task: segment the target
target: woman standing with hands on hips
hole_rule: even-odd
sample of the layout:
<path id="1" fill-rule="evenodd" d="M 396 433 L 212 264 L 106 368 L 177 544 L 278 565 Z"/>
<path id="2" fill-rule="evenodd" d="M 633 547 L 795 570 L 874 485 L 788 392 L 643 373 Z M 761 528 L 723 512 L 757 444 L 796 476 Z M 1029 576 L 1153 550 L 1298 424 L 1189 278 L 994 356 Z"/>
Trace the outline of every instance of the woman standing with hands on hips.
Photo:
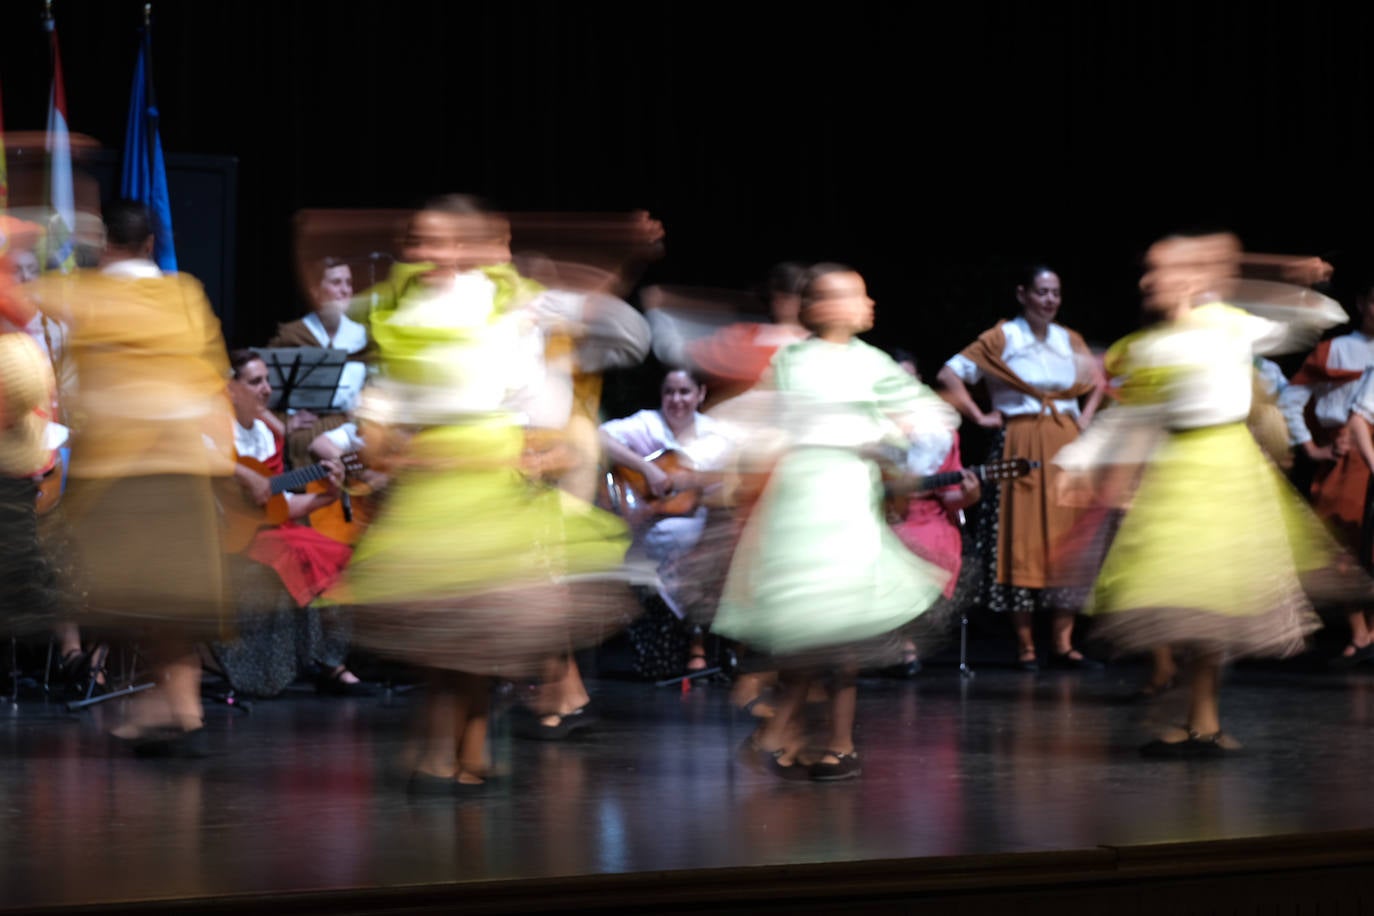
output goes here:
<path id="1" fill-rule="evenodd" d="M 1039 670 L 1030 616 L 1038 607 L 1054 613 L 1051 666 L 1070 669 L 1094 668 L 1099 666 L 1072 646 L 1074 613 L 1080 601 L 1067 589 L 1055 588 L 1049 562 L 1053 546 L 1072 526 L 1075 509 L 1056 503 L 1053 457 L 1089 424 L 1104 392 L 1092 355 L 1079 334 L 1055 322 L 1061 303 L 1061 278 L 1048 266 L 1038 265 L 1027 270 L 1015 292 L 1022 311 L 1018 317 L 1000 322 L 944 364 L 936 378 L 945 396 L 965 417 L 994 433 L 989 459 L 1020 457 L 1040 462 L 1038 472 L 984 490 L 983 505 L 975 532 L 978 553 L 985 565 L 982 603 L 997 613 L 1012 612 L 1018 645 L 1018 665 L 1028 671 Z M 984 411 L 967 387 L 981 381 L 986 384 L 990 407 Z"/>

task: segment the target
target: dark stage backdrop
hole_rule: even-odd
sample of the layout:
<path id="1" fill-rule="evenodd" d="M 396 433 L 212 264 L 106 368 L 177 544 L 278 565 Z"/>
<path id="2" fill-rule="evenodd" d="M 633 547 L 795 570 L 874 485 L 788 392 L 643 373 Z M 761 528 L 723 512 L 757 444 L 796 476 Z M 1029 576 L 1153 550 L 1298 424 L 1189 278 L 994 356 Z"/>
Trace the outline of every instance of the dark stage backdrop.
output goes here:
<path id="1" fill-rule="evenodd" d="M 999 316 L 1011 314 L 1015 266 L 1043 258 L 1059 268 L 1065 287 L 1064 321 L 1103 344 L 1135 324 L 1137 258 L 1151 238 L 1179 225 L 1229 225 L 1254 249 L 1338 254 L 1342 266 L 1360 257 L 1369 242 L 1371 94 L 1368 11 L 1334 13 L 1298 3 L 1020 3 L 767 5 L 702 3 L 358 2 L 159 0 L 154 3 L 156 71 L 165 146 L 172 153 L 233 157 L 239 162 L 234 338 L 254 344 L 301 306 L 292 275 L 291 216 L 302 207 L 405 206 L 436 191 L 473 190 L 512 210 L 649 210 L 667 225 L 667 255 L 645 279 L 726 286 L 750 284 L 778 258 L 851 261 L 868 277 L 880 307 L 874 341 L 914 349 L 928 371 Z M 142 4 L 133 0 L 56 0 L 72 129 L 120 146 Z M 6 129 L 37 129 L 44 124 L 48 67 L 39 0 L 0 3 L 0 69 Z"/>

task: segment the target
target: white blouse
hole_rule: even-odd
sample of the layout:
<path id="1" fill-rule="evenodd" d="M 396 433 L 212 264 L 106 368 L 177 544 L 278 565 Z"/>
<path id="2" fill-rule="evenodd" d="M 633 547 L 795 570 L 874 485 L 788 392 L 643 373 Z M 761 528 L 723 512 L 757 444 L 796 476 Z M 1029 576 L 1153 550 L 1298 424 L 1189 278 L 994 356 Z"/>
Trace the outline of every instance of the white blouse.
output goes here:
<path id="1" fill-rule="evenodd" d="M 302 322 L 319 343 L 320 347 L 354 353 L 362 350 L 367 346 L 368 336 L 365 326 L 342 315 L 339 326 L 332 340 L 318 315 L 313 313 L 306 316 Z M 348 361 L 344 367 L 331 406 L 338 411 L 351 412 L 356 406 L 367 377 L 367 366 L 360 361 Z"/>
<path id="2" fill-rule="evenodd" d="M 1305 415 L 1305 408 L 1312 397 L 1317 398 L 1312 410 L 1316 420 L 1323 428 L 1339 428 L 1347 422 L 1374 365 L 1374 340 L 1358 331 L 1331 339 L 1326 367 L 1330 369 L 1351 370 L 1364 373 L 1363 377 L 1346 382 L 1311 385 L 1290 384 L 1280 395 L 1278 403 L 1288 425 L 1291 444 L 1297 446 L 1313 439 Z"/>
<path id="3" fill-rule="evenodd" d="M 1051 324 L 1044 340 L 1038 339 L 1024 318 L 1019 316 L 1002 324 L 1006 342 L 1001 356 L 1011 370 L 1030 386 L 1047 391 L 1071 388 L 1079 378 L 1078 363 L 1080 356 L 1073 350 L 1068 331 L 1058 324 Z M 986 377 L 992 408 L 1007 417 L 1039 414 L 1043 409 L 1040 401 L 1009 386 L 994 377 Z M 984 379 L 984 373 L 973 361 L 957 353 L 945 363 L 965 384 L 970 385 Z M 1061 413 L 1074 417 L 1079 416 L 1079 405 L 1076 399 L 1054 400 L 1054 407 Z"/>

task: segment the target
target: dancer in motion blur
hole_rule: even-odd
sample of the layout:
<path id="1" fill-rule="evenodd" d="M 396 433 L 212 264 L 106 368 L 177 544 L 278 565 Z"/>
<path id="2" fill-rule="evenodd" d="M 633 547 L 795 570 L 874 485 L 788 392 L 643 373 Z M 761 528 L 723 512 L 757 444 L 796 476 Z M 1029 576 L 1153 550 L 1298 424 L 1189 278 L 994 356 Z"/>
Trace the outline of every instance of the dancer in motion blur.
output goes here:
<path id="1" fill-rule="evenodd" d="M 519 275 L 509 263 L 508 227 L 470 199 L 456 195 L 433 200 L 411 218 L 405 245 L 406 262 L 394 272 L 393 295 L 373 310 L 369 324 L 382 358 L 382 375 L 360 406 L 367 463 L 395 476 L 386 506 L 361 538 L 337 598 L 356 607 L 357 641 L 430 670 L 419 748 L 410 782 L 413 793 L 448 795 L 475 792 L 488 778 L 486 743 L 490 676 L 531 677 L 541 675 L 548 659 L 572 646 L 600 640 L 624 612 L 620 599 L 629 590 L 586 581 L 620 566 L 629 538 L 622 522 L 522 473 L 528 429 L 562 429 L 572 404 L 572 378 L 545 361 L 545 340 L 527 305 L 542 288 Z"/>
<path id="2" fill-rule="evenodd" d="M 1301 648 L 1304 636 L 1319 626 L 1307 594 L 1334 597 L 1369 591 L 1316 518 L 1259 447 L 1245 424 L 1251 408 L 1253 355 L 1290 348 L 1298 327 L 1313 331 L 1340 321 L 1319 310 L 1290 309 L 1289 324 L 1267 319 L 1224 304 L 1240 265 L 1240 246 L 1232 235 L 1168 237 L 1150 248 L 1143 285 L 1147 306 L 1162 319 L 1157 325 L 1117 342 L 1107 355 L 1109 371 L 1123 377 L 1127 415 L 1159 432 L 1136 490 L 1095 582 L 1087 612 L 1096 618 L 1096 634 L 1128 652 L 1168 646 L 1190 655 L 1186 678 L 1190 693 L 1186 721 L 1142 747 L 1144 755 L 1161 757 L 1224 757 L 1241 746 L 1222 729 L 1219 702 L 1220 673 L 1225 660 L 1245 655 L 1282 656 Z M 1115 424 L 1104 425 L 1061 454 L 1063 464 L 1081 470 L 1093 466 L 1092 454 L 1111 450 Z"/>
<path id="3" fill-rule="evenodd" d="M 104 210 L 107 244 L 99 269 L 32 283 L 41 307 L 68 327 L 67 347 L 77 385 L 63 400 L 73 421 L 70 485 L 65 502 L 84 614 L 129 633 L 152 666 L 157 687 L 126 700 L 126 721 L 113 732 L 140 753 L 197 756 L 205 751 L 197 642 L 223 634 L 228 611 L 225 568 L 214 482 L 234 474 L 233 417 L 225 390 L 229 369 L 220 327 L 200 284 L 186 273 L 163 275 L 151 258 L 153 239 L 150 217 L 140 204 L 121 200 Z"/>
<path id="4" fill-rule="evenodd" d="M 716 632 L 772 655 L 785 673 L 775 715 L 760 725 L 741 751 L 744 758 L 789 779 L 839 780 L 857 777 L 862 769 L 854 738 L 857 669 L 900 659 L 902 627 L 926 611 L 940 594 L 948 574 L 909 552 L 886 524 L 882 478 L 873 450 L 887 445 L 903 451 L 913 436 L 929 430 L 954 428 L 958 415 L 887 356 L 856 338 L 873 325 L 874 304 L 859 273 L 835 263 L 812 267 L 802 293 L 801 319 L 815 336 L 780 349 L 760 386 L 777 400 L 777 419 L 790 441 L 742 535 L 715 622 Z M 812 682 L 824 674 L 831 674 L 830 728 L 814 754 L 803 726 L 803 710 Z"/>

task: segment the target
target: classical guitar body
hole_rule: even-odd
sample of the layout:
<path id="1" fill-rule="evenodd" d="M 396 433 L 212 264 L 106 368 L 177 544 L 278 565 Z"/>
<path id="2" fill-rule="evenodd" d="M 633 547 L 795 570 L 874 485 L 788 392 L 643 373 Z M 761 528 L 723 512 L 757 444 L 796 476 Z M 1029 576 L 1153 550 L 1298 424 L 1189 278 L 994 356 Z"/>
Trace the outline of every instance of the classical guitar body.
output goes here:
<path id="1" fill-rule="evenodd" d="M 656 499 L 651 493 L 644 476 L 639 472 L 625 466 L 615 465 L 603 476 L 598 497 L 598 504 L 636 524 L 646 524 L 663 517 L 686 516 L 695 513 L 701 504 L 701 491 L 695 488 L 677 491 Z M 683 454 L 673 450 L 662 450 L 646 458 L 667 474 L 692 469 L 692 462 Z"/>
<path id="2" fill-rule="evenodd" d="M 309 525 L 320 533 L 343 544 L 354 545 L 374 516 L 374 496 L 350 496 L 349 511 L 345 512 L 343 500 L 339 500 L 309 514 Z M 306 486 L 306 493 L 317 493 L 326 492 L 329 486 L 328 481 L 317 481 Z"/>
<path id="3" fill-rule="evenodd" d="M 263 528 L 279 525 L 289 519 L 289 509 L 284 492 L 274 492 L 265 506 L 256 505 L 250 494 L 232 478 L 225 478 L 219 488 L 221 515 L 223 521 L 222 540 L 225 553 L 240 553 L 248 548 L 257 532 Z M 237 458 L 239 464 L 269 479 L 273 477 L 272 473 L 263 463 L 252 458 L 241 456 Z"/>

